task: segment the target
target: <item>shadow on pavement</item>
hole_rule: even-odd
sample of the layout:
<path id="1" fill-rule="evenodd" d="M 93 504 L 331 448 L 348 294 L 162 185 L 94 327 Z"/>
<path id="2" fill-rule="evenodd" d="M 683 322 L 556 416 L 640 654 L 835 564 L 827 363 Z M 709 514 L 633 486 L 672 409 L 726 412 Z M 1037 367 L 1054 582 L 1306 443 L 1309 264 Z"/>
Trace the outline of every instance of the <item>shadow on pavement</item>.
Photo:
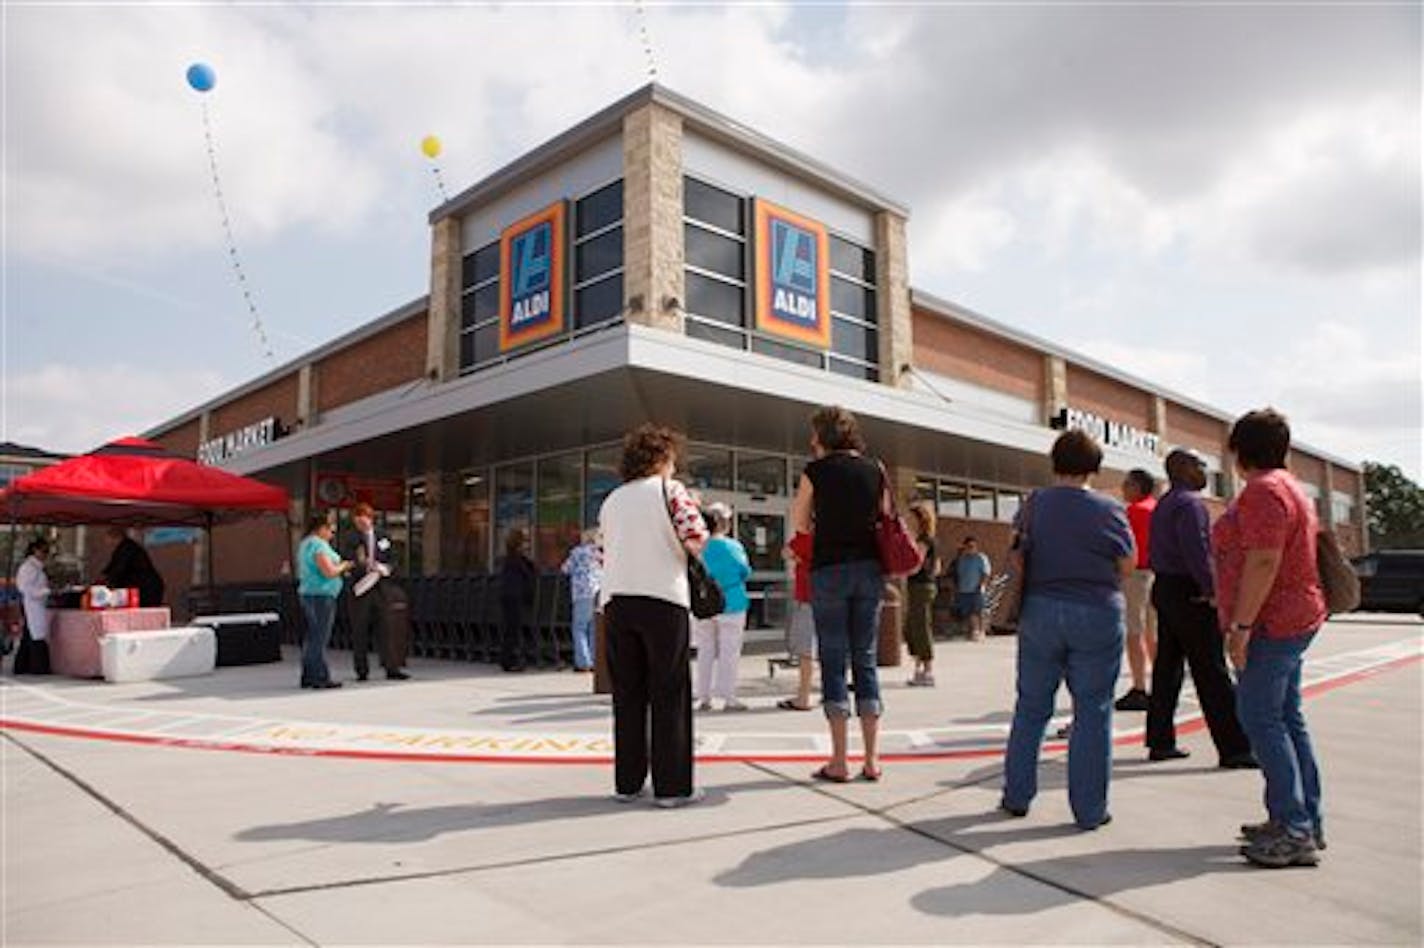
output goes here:
<path id="1" fill-rule="evenodd" d="M 367 809 L 313 820 L 251 827 L 235 833 L 233 839 L 243 842 L 295 840 L 325 843 L 419 843 L 452 833 L 607 816 L 642 811 L 651 818 L 662 812 L 652 807 L 650 799 L 631 804 L 618 803 L 609 796 L 582 795 L 505 803 L 451 805 L 411 808 L 399 803 L 376 803 Z M 769 780 L 706 789 L 706 798 L 697 805 L 698 809 L 726 805 L 733 794 L 787 788 L 785 781 Z"/>
<path id="2" fill-rule="evenodd" d="M 1210 873 L 1247 872 L 1234 847 L 1215 845 L 1170 849 L 1125 849 L 1015 863 L 1013 868 L 999 868 L 979 881 L 925 890 L 910 898 L 910 905 L 925 914 L 952 917 L 976 915 L 1026 915 L 1066 906 L 1081 901 L 1083 897 L 1050 885 L 1022 886 L 1023 877 L 1069 884 L 1095 898 L 1106 898 L 1122 892 L 1171 884 Z"/>

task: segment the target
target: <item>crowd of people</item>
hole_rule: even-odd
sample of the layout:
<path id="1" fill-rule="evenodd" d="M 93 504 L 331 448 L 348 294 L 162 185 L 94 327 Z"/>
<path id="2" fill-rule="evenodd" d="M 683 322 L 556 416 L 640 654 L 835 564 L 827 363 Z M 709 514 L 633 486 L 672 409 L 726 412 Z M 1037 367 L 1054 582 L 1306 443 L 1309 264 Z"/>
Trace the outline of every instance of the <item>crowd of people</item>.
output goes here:
<path id="1" fill-rule="evenodd" d="M 1159 497 L 1152 473 L 1133 469 L 1119 487 L 1122 501 L 1093 489 L 1104 452 L 1088 433 L 1071 429 L 1058 436 L 1050 453 L 1054 483 L 1028 495 L 1013 523 L 1013 549 L 1022 589 L 1017 627 L 1016 699 L 1005 758 L 1001 810 L 1025 817 L 1037 796 L 1039 755 L 1060 685 L 1066 684 L 1073 707 L 1067 762 L 1069 803 L 1078 828 L 1091 831 L 1109 822 L 1113 712 L 1146 712 L 1145 745 L 1150 762 L 1183 758 L 1173 724 L 1185 673 L 1189 670 L 1222 769 L 1261 769 L 1267 819 L 1241 825 L 1242 855 L 1262 866 L 1314 865 L 1325 846 L 1319 772 L 1300 700 L 1303 656 L 1328 615 L 1316 559 L 1317 513 L 1286 467 L 1291 432 L 1285 417 L 1268 408 L 1239 418 L 1227 442 L 1244 485 L 1214 525 L 1202 496 L 1208 473 L 1202 456 L 1180 447 L 1166 456 L 1167 490 Z M 560 567 L 570 581 L 574 669 L 587 674 L 595 668 L 595 618 L 602 613 L 613 700 L 616 799 L 628 803 L 648 794 L 661 807 L 682 807 L 702 798 L 693 770 L 693 710 L 742 711 L 736 681 L 750 603 L 746 584 L 753 571 L 725 504 L 706 504 L 676 478 L 683 437 L 669 428 L 645 424 L 625 435 L 621 481 Z M 876 651 L 886 576 L 878 527 L 895 514 L 889 479 L 848 410 L 833 406 L 817 410 L 809 421 L 810 460 L 795 487 L 785 557 L 794 577 L 786 640 L 798 667 L 797 692 L 777 705 L 787 711 L 812 711 L 816 667 L 831 753 L 811 778 L 829 783 L 882 780 L 878 735 L 884 710 Z M 388 680 L 406 680 L 404 646 L 385 622 L 393 544 L 376 527 L 370 506 L 353 510 L 351 536 L 338 545 L 329 515 L 313 515 L 295 554 L 298 594 L 306 625 L 299 685 L 309 689 L 338 689 L 325 657 L 340 596 L 348 596 L 355 678 L 366 680 L 373 646 Z M 947 563 L 940 552 L 934 505 L 912 504 L 907 527 L 920 564 L 906 578 L 903 636 L 914 663 L 907 686 L 935 686 L 935 600 L 943 575 L 953 590 L 953 612 L 974 639 L 984 637 L 993 563 L 968 536 Z M 523 671 L 521 643 L 537 575 L 524 530 L 508 533 L 497 587 L 503 621 L 499 662 L 507 672 Z M 46 673 L 47 540 L 31 542 L 15 579 L 25 617 L 15 672 Z M 163 582 L 140 544 L 119 530 L 105 576 L 111 584 L 138 587 L 143 604 L 162 601 Z M 718 590 L 718 605 L 693 619 L 693 592 L 706 576 Z M 862 749 L 858 773 L 850 765 L 849 718 L 857 717 Z M 1125 656 L 1131 687 L 1113 701 Z"/>

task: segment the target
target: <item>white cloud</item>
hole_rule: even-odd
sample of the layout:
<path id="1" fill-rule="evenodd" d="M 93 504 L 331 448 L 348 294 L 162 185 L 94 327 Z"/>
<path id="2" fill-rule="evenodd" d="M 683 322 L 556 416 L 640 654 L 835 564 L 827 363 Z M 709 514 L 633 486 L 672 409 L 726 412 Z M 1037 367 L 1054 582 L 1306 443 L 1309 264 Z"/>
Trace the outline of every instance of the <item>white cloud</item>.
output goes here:
<path id="1" fill-rule="evenodd" d="M 917 272 L 942 272 L 952 270 L 982 270 L 993 256 L 1010 244 L 1018 234 L 1018 225 L 1009 210 L 990 193 L 975 193 L 915 213 L 910 222 L 909 230 L 912 264 Z"/>
<path id="2" fill-rule="evenodd" d="M 122 364 L 97 367 L 52 363 L 29 371 L 10 372 L 5 380 L 8 428 L 4 439 L 49 450 L 74 453 L 87 451 L 118 437 L 135 434 L 217 395 L 224 388 L 224 379 L 215 372 L 196 370 L 160 371 Z"/>

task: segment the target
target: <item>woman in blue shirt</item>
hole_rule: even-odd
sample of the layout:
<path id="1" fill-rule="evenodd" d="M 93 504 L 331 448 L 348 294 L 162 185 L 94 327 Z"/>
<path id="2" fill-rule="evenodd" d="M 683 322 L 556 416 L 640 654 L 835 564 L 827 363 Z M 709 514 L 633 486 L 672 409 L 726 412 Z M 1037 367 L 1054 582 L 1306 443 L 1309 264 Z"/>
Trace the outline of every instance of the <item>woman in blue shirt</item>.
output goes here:
<path id="1" fill-rule="evenodd" d="M 725 599 L 725 610 L 721 614 L 695 623 L 695 643 L 697 650 L 697 669 L 695 693 L 700 711 L 712 710 L 712 698 L 722 699 L 725 711 L 743 711 L 748 707 L 735 697 L 739 663 L 749 606 L 746 581 L 752 571 L 743 544 L 727 535 L 731 520 L 731 512 L 725 504 L 713 503 L 703 512 L 712 535 L 702 553 L 702 560 L 709 574 L 723 592 Z"/>
<path id="2" fill-rule="evenodd" d="M 1113 692 L 1122 659 L 1125 629 L 1121 580 L 1135 569 L 1134 541 L 1124 509 L 1117 501 L 1090 490 L 1091 477 L 1100 470 L 1103 453 L 1092 437 L 1080 431 L 1067 431 L 1056 440 L 1051 452 L 1055 486 L 1032 493 L 1017 522 L 1019 546 L 1025 557 L 1023 603 L 1018 626 L 1017 697 L 1006 756 L 1002 809 L 1015 816 L 1025 816 L 1037 791 L 1037 770 L 1041 741 L 1053 712 L 1058 685 L 1066 680 L 1074 711 L 1068 756 L 1068 795 L 1075 822 L 1081 829 L 1092 830 L 1108 822 L 1107 798 L 1111 761 L 1111 719 Z"/>
<path id="3" fill-rule="evenodd" d="M 331 634 L 338 596 L 342 588 L 342 577 L 353 564 L 342 560 L 330 544 L 334 531 L 326 513 L 314 515 L 309 519 L 307 533 L 299 545 L 296 555 L 299 599 L 306 622 L 306 632 L 303 642 L 301 687 L 317 689 L 339 688 L 341 683 L 332 681 L 325 657 L 325 650 Z"/>

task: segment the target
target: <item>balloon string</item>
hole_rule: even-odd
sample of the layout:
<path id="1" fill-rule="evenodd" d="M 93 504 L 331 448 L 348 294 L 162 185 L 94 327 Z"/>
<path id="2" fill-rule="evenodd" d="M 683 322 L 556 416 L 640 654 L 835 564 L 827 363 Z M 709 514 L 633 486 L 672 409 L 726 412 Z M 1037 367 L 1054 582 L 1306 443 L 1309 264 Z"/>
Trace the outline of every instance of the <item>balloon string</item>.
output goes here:
<path id="1" fill-rule="evenodd" d="M 449 199 L 448 193 L 444 182 L 442 173 L 438 164 L 432 162 L 432 171 L 442 203 L 448 203 Z"/>
<path id="2" fill-rule="evenodd" d="M 275 362 L 275 356 L 249 284 L 235 238 L 220 178 L 212 128 L 207 103 L 203 101 L 201 107 L 205 140 L 213 188 L 227 245 L 228 256 L 251 319 L 251 328 L 266 359 Z"/>
<path id="3" fill-rule="evenodd" d="M 647 64 L 647 74 L 652 81 L 656 81 L 658 77 L 658 70 L 650 30 L 648 24 L 648 16 L 647 11 L 642 0 L 632 0 L 637 14 L 640 38 Z"/>

